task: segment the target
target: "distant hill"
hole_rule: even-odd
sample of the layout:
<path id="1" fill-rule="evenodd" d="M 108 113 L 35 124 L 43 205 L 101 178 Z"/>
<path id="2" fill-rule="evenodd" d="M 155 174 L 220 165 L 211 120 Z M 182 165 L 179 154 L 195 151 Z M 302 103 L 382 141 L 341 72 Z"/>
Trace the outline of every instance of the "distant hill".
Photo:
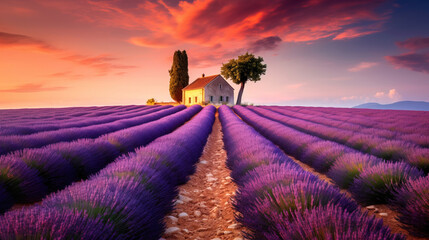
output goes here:
<path id="1" fill-rule="evenodd" d="M 352 108 L 358 108 L 377 109 L 381 109 L 402 110 L 412 110 L 425 111 L 429 111 L 429 102 L 419 101 L 400 101 L 393 103 L 389 104 L 369 103 L 362 104 L 354 107 Z"/>
<path id="2" fill-rule="evenodd" d="M 400 101 L 402 102 L 397 102 L 389 104 L 370 103 L 366 103 L 353 107 L 354 108 L 360 108 L 379 109 L 383 109 L 404 110 L 408 110 L 425 111 L 429 111 L 429 102 L 417 101 Z"/>

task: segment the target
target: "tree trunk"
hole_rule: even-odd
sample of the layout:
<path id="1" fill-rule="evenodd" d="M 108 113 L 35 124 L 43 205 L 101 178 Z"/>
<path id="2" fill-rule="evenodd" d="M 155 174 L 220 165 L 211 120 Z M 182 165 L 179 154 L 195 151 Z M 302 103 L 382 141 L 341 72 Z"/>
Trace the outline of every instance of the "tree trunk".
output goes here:
<path id="1" fill-rule="evenodd" d="M 243 94 L 245 83 L 243 83 L 245 82 L 241 83 L 241 85 L 237 98 L 236 105 L 241 105 L 242 94 Z"/>

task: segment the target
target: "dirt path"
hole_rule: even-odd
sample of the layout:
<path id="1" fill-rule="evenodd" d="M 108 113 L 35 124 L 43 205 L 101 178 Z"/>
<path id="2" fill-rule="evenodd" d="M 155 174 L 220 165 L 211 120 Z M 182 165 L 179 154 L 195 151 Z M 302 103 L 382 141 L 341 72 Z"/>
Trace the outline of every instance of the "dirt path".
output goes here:
<path id="1" fill-rule="evenodd" d="M 196 169 L 196 173 L 192 175 L 187 183 L 179 187 L 179 196 L 176 202 L 175 210 L 171 214 L 164 219 L 167 224 L 167 229 L 163 237 L 165 239 L 176 239 L 227 240 L 242 240 L 241 232 L 243 228 L 234 220 L 234 211 L 231 204 L 231 197 L 233 197 L 237 188 L 230 178 L 230 171 L 226 166 L 226 153 L 223 147 L 221 125 L 218 118 L 218 113 L 216 117 L 212 132 L 209 137 L 202 156 L 200 158 Z"/>
<path id="2" fill-rule="evenodd" d="M 382 219 L 385 224 L 389 226 L 393 233 L 401 233 L 406 235 L 407 239 L 412 240 L 421 240 L 426 238 L 420 238 L 412 236 L 406 230 L 401 227 L 401 223 L 396 220 L 397 212 L 391 210 L 388 205 L 382 204 L 378 204 L 380 205 L 361 206 L 361 210 L 364 212 L 368 211 L 369 214 L 377 217 Z M 325 181 L 333 185 L 336 185 L 334 181 L 326 175 L 318 172 L 310 166 L 304 163 L 285 153 L 288 156 L 305 170 L 312 173 L 320 179 Z M 351 194 L 347 190 L 341 189 L 340 191 L 345 194 L 351 198 L 353 198 Z"/>

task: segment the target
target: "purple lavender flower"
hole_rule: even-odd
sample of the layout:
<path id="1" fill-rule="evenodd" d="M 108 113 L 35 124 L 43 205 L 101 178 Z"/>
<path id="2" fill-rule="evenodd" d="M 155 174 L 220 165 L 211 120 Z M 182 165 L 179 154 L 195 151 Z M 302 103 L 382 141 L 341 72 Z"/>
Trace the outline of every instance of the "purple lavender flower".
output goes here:
<path id="1" fill-rule="evenodd" d="M 20 151 L 13 154 L 15 156 L 20 159 L 31 168 L 37 170 L 39 176 L 40 176 L 50 192 L 55 191 L 62 188 L 76 180 L 76 176 L 70 163 L 60 156 L 60 155 L 46 149 L 25 149 Z"/>
<path id="2" fill-rule="evenodd" d="M 108 141 L 100 139 L 95 140 L 91 139 L 80 139 L 80 140 L 55 144 L 46 147 L 46 148 L 57 152 L 64 158 L 69 161 L 75 170 L 76 174 L 80 179 L 84 179 L 91 174 L 95 173 L 101 169 L 107 164 L 115 159 L 120 154 L 118 150 L 111 144 Z"/>
<path id="3" fill-rule="evenodd" d="M 361 172 L 365 169 L 373 166 L 382 161 L 382 160 L 373 156 L 365 154 L 359 153 L 347 153 L 338 158 L 330 169 L 327 175 L 336 182 L 339 187 L 344 188 L 348 188 L 352 183 L 356 177 L 358 177 Z"/>
<path id="4" fill-rule="evenodd" d="M 85 184 L 75 184 L 69 187 L 57 194 L 51 195 L 42 202 L 42 207 L 46 208 L 63 209 L 71 209 L 77 212 L 84 212 L 92 219 L 99 219 L 104 223 L 112 225 L 115 231 L 127 239 L 140 239 L 143 237 L 150 239 L 155 239 L 159 238 L 163 231 L 164 225 L 162 221 L 164 211 L 163 206 L 157 204 L 150 193 L 139 183 L 131 180 L 101 178 L 85 182 Z"/>
<path id="5" fill-rule="evenodd" d="M 394 197 L 390 203 L 397 212 L 399 212 L 399 216 L 397 218 L 404 226 L 408 230 L 414 235 L 421 237 L 429 238 L 429 176 L 421 177 L 415 180 L 411 180 L 406 183 L 395 193 L 394 192 Z"/>
<path id="6" fill-rule="evenodd" d="M 15 156 L 9 155 L 5 156 L 0 156 L 0 182 L 13 197 L 15 202 L 22 203 L 29 203 L 33 202 L 38 201 L 47 194 L 48 188 L 43 182 L 42 178 L 38 175 L 38 171 L 34 169 L 30 168 L 21 160 Z"/>
<path id="7" fill-rule="evenodd" d="M 160 205 L 166 206 L 166 213 L 172 210 L 172 201 L 177 194 L 177 191 L 174 186 L 173 186 L 166 181 L 161 171 L 157 171 L 131 158 L 126 158 L 110 165 L 102 170 L 96 175 L 92 177 L 92 179 L 107 178 L 115 178 L 120 179 L 131 180 L 140 183 L 146 190 L 152 194 L 153 198 L 157 200 Z"/>
<path id="8" fill-rule="evenodd" d="M 408 181 L 424 175 L 422 171 L 403 162 L 398 162 L 394 163 L 388 162 L 382 162 L 374 166 L 363 170 L 350 187 L 349 190 L 358 201 L 367 204 L 385 203 L 390 199 L 392 199 L 393 195 L 397 190 L 400 187 Z"/>
<path id="9" fill-rule="evenodd" d="M 387 141 L 380 141 L 380 142 L 372 151 L 373 154 L 381 158 L 388 160 L 399 161 L 407 158 L 407 149 L 409 149 L 415 147 L 414 145 L 401 141 L 395 140 L 389 140 Z"/>
<path id="10" fill-rule="evenodd" d="M 297 213 L 302 212 L 306 209 L 311 209 L 320 206 L 324 206 L 330 204 L 336 205 L 350 212 L 354 211 L 359 208 L 356 203 L 345 195 L 340 193 L 337 189 L 325 182 L 319 181 L 315 182 L 299 182 L 286 186 L 282 185 L 271 188 L 269 194 L 261 196 L 254 196 L 254 198 L 246 198 L 254 203 L 242 202 L 246 208 L 240 208 L 241 202 L 236 203 L 237 209 L 240 213 L 238 219 L 242 224 L 250 229 L 254 233 L 267 231 L 273 223 L 272 217 L 281 214 L 283 221 L 291 221 Z"/>
<path id="11" fill-rule="evenodd" d="M 301 159 L 304 162 L 314 167 L 318 172 L 324 172 L 328 171 L 330 167 L 334 164 L 336 160 L 346 153 L 352 152 L 351 149 L 337 143 L 329 141 L 320 141 L 310 145 L 305 149 Z"/>
<path id="12" fill-rule="evenodd" d="M 302 212 L 298 213 L 294 215 L 292 221 L 284 221 L 282 214 L 273 214 L 272 219 L 274 224 L 268 227 L 268 231 L 263 232 L 263 239 L 294 240 L 321 239 L 338 239 L 359 240 L 363 239 L 370 240 L 405 240 L 405 236 L 398 234 L 392 234 L 389 228 L 383 225 L 383 221 L 374 217 L 370 217 L 366 214 L 363 214 L 359 211 L 349 212 L 340 207 L 330 204 L 330 205 L 318 207 L 313 209 L 306 209 Z"/>
<path id="13" fill-rule="evenodd" d="M 36 207 L 34 208 L 24 208 L 19 210 L 7 212 L 5 215 L 0 217 L 0 239 L 4 240 L 25 239 L 31 240 L 46 239 L 122 239 L 113 229 L 113 226 L 108 223 L 103 223 L 100 218 L 89 218 L 85 212 L 78 212 L 66 209 L 61 210 L 55 209 L 49 209 Z"/>
<path id="14" fill-rule="evenodd" d="M 248 173 L 242 180 L 242 187 L 239 188 L 233 205 L 239 212 L 253 206 L 255 198 L 260 198 L 269 197 L 272 193 L 273 189 L 279 186 L 287 186 L 301 182 L 311 182 L 320 181 L 317 177 L 293 165 L 285 163 L 280 164 L 276 163 L 265 165 L 257 167 Z"/>
<path id="15" fill-rule="evenodd" d="M 426 149 L 421 148 L 419 149 L 413 149 L 410 151 L 409 149 L 409 152 L 407 162 L 411 165 L 423 170 L 426 174 L 429 173 L 429 149 L 425 148 Z"/>

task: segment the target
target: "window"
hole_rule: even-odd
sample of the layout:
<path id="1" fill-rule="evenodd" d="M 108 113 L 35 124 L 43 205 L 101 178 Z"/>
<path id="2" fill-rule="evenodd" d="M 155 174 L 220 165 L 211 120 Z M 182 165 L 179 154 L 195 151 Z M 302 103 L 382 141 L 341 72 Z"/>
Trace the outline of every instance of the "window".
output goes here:
<path id="1" fill-rule="evenodd" d="M 220 96 L 219 101 L 222 102 L 223 100 L 223 96 Z"/>
<path id="2" fill-rule="evenodd" d="M 213 96 L 210 96 L 210 102 L 213 102 Z"/>
<path id="3" fill-rule="evenodd" d="M 196 96 L 195 99 L 195 103 L 199 102 L 198 101 Z"/>
<path id="4" fill-rule="evenodd" d="M 229 96 L 226 96 L 226 102 L 229 102 Z"/>
<path id="5" fill-rule="evenodd" d="M 189 97 L 189 105 L 191 102 L 191 97 Z"/>
<path id="6" fill-rule="evenodd" d="M 222 89 L 222 85 L 220 83 L 219 87 L 220 85 L 220 89 Z"/>

